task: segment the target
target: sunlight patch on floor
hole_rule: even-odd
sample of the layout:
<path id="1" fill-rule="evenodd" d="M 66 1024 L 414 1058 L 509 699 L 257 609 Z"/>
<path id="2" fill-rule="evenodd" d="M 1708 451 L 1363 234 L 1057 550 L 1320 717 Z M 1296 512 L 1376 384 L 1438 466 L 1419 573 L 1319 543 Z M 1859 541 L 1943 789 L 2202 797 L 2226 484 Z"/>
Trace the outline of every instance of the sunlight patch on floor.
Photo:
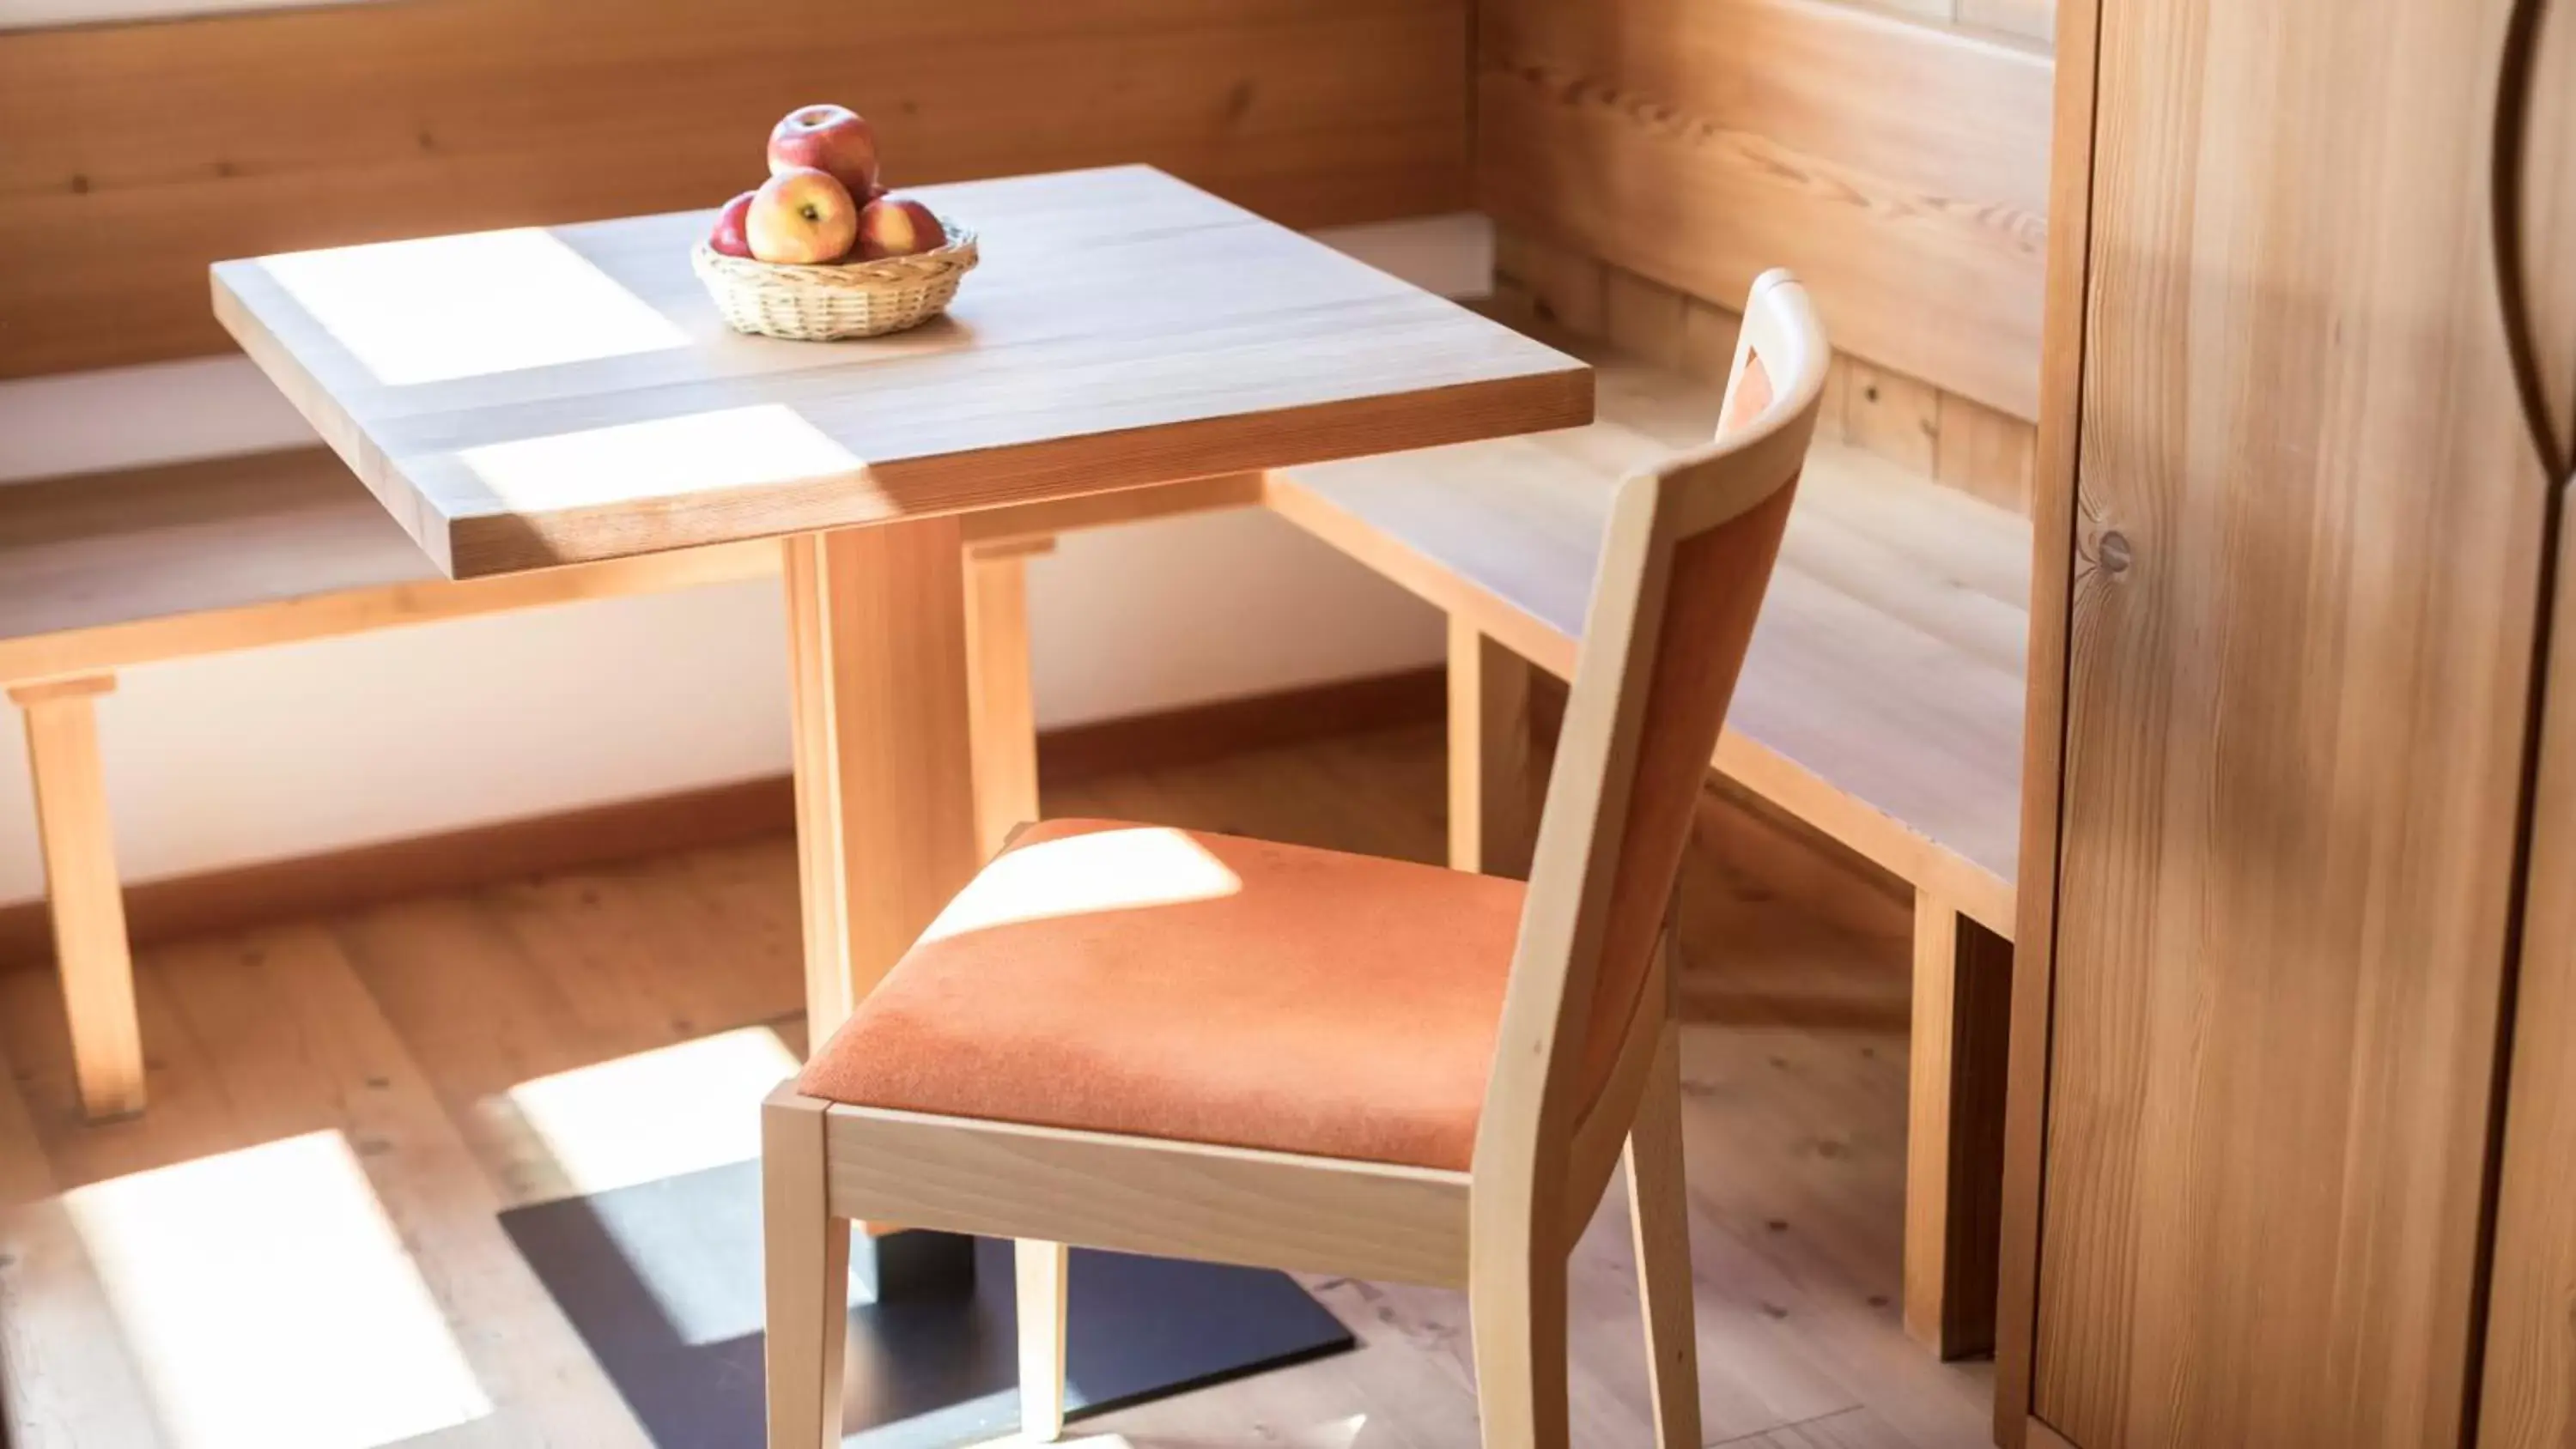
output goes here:
<path id="1" fill-rule="evenodd" d="M 755 1025 L 526 1081 L 508 1089 L 507 1100 L 559 1165 L 570 1192 L 593 1194 L 759 1157 L 761 1102 L 770 1091 L 799 1070 L 799 1062 L 783 1041 L 767 1026 Z"/>
<path id="2" fill-rule="evenodd" d="M 493 1409 L 356 1157 L 338 1131 L 320 1131 L 100 1182 L 66 1193 L 64 1201 L 173 1449 L 352 1449 L 389 1444 L 484 1417 Z"/>

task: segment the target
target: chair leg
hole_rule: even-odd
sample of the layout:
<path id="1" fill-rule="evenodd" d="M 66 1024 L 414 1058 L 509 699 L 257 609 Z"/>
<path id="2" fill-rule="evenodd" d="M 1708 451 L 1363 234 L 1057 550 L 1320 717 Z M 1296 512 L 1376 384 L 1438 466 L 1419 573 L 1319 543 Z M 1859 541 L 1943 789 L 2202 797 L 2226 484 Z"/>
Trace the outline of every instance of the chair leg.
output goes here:
<path id="1" fill-rule="evenodd" d="M 1068 1251 L 1064 1244 L 1025 1239 L 1014 1241 L 1021 1409 L 1024 1436 L 1035 1442 L 1051 1442 L 1061 1436 L 1065 1415 L 1065 1361 Z"/>
<path id="2" fill-rule="evenodd" d="M 828 1213 L 824 1133 L 827 1103 L 795 1094 L 790 1084 L 773 1093 L 763 1107 L 762 1154 L 768 1449 L 836 1449 L 840 1446 L 850 1222 Z"/>
<path id="3" fill-rule="evenodd" d="M 95 723 L 93 697 L 114 687 L 113 676 L 100 675 L 15 687 L 9 693 L 22 709 L 60 977 L 78 1089 L 86 1117 L 96 1121 L 137 1114 L 145 1107 L 146 1082 L 121 888 L 114 854 Z"/>
<path id="4" fill-rule="evenodd" d="M 1448 731 L 1450 864 L 1454 869 L 1515 878 L 1527 877 L 1536 829 L 1531 809 L 1529 703 L 1534 666 L 1454 614 L 1448 621 Z"/>
<path id="5" fill-rule="evenodd" d="M 1666 1023 L 1625 1147 L 1634 1253 L 1639 1276 L 1658 1449 L 1699 1449 L 1700 1431 L 1692 1269 L 1680 1111 L 1677 1030 Z"/>
<path id="6" fill-rule="evenodd" d="M 1471 1264 L 1469 1293 L 1482 1445 L 1487 1449 L 1570 1449 L 1567 1277 L 1563 1245 L 1526 1238 L 1527 1252 L 1476 1253 Z"/>

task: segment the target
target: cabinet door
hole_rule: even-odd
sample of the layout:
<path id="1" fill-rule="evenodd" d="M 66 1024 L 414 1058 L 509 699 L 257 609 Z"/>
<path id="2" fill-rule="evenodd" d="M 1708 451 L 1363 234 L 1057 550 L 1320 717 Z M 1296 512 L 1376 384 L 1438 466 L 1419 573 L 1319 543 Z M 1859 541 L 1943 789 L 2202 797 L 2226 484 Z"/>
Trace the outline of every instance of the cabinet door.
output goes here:
<path id="1" fill-rule="evenodd" d="M 2565 1449 L 2576 1444 L 2576 1154 L 2576 525 L 2562 515 L 2547 690 L 2534 775 L 2533 819 L 2514 1003 L 2477 1449 Z M 2567 408 L 2550 420 L 2560 439 L 2576 439 L 2576 0 L 2558 0 L 2539 47 L 2525 167 L 2524 272 L 2533 285 L 2532 316 L 2547 398 Z"/>
<path id="2" fill-rule="evenodd" d="M 2576 556 L 2576 530 L 2561 526 L 2560 600 L 2548 724 L 2544 742 L 2505 1129 L 2477 1449 L 2562 1449 L 2576 1443 L 2576 1272 L 2576 592 L 2566 582 Z"/>
<path id="3" fill-rule="evenodd" d="M 2505 0 L 2101 0 L 2078 486 L 2080 557 L 2070 613 L 2055 957 L 2031 1409 L 2079 1449 L 2407 1449 L 2458 1444 L 2468 1402 L 2545 483 L 2518 421 L 2494 300 L 2484 200 L 2490 106 Z"/>

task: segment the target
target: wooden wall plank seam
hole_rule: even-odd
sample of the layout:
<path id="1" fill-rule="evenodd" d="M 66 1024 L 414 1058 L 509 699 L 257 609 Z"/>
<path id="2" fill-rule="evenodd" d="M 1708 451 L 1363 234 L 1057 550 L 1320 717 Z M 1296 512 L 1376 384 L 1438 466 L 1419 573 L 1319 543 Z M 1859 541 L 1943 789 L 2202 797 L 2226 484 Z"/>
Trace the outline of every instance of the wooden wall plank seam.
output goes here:
<path id="1" fill-rule="evenodd" d="M 1514 320 L 1534 319 L 1607 342 L 1624 354 L 1715 383 L 1731 364 L 1738 318 L 1722 304 L 1705 300 L 1505 225 L 1497 229 L 1495 310 Z M 2028 514 L 2037 434 L 2032 424 L 1905 374 L 1839 354 L 1818 417 L 1818 438 L 1860 446 L 1961 491 L 2022 514 Z"/>
<path id="2" fill-rule="evenodd" d="M 1475 185 L 1478 202 L 1499 219 L 1696 297 L 1733 298 L 1766 266 L 1790 265 L 1809 283 L 1840 348 L 2026 420 L 2037 418 L 2051 63 L 2028 46 L 1817 0 L 1628 0 L 1620 5 L 1561 5 L 1549 0 L 1486 0 L 1479 11 Z"/>

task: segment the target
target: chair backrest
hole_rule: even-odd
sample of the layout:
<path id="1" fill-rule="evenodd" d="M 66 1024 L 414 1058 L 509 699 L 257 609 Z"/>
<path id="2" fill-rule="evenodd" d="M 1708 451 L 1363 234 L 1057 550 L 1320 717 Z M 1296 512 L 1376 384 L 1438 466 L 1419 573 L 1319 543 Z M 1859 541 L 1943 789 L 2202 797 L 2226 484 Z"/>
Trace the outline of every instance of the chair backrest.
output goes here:
<path id="1" fill-rule="evenodd" d="M 1662 1002 L 1644 1002 L 1696 803 L 1771 573 L 1813 429 L 1830 353 L 1804 288 L 1787 271 L 1762 275 L 1750 292 L 1715 441 L 1625 479 L 1614 501 L 1546 799 L 1474 1160 L 1477 1195 L 1552 1180 L 1575 1124 L 1605 1088 L 1643 1005 L 1659 1029 Z"/>

